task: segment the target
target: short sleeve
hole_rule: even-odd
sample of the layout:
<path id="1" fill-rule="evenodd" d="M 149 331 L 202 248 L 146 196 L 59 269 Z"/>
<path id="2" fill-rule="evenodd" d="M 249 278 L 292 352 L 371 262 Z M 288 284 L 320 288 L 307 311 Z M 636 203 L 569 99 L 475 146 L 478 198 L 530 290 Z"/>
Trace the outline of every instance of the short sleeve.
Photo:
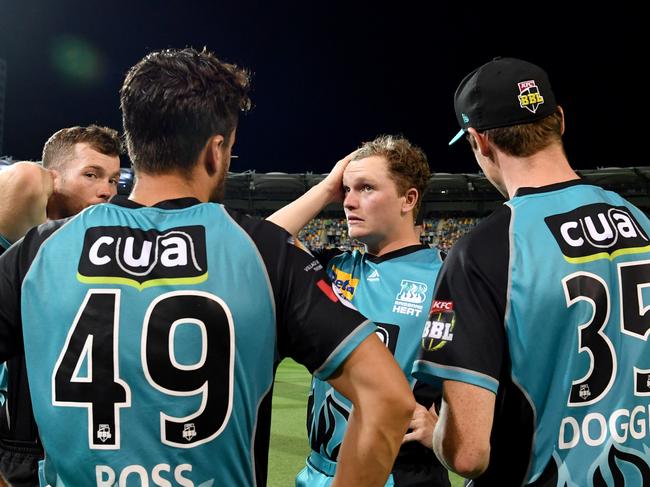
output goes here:
<path id="1" fill-rule="evenodd" d="M 268 220 L 240 220 L 240 224 L 249 234 L 257 246 L 266 266 L 273 289 L 276 303 L 278 330 L 278 350 L 280 358 L 290 357 L 302 364 L 319 379 L 325 380 L 334 373 L 356 347 L 376 330 L 376 326 L 357 312 L 341 304 L 331 287 L 321 263 L 316 259 L 291 235 Z"/>
<path id="2" fill-rule="evenodd" d="M 453 380 L 469 383 L 489 390 L 496 393 L 506 358 L 507 347 L 504 325 L 508 279 L 509 255 L 509 209 L 504 206 L 454 246 L 444 261 L 436 286 L 428 320 L 423 331 L 419 355 L 413 366 L 413 374 L 416 378 L 434 384 L 442 380 Z"/>

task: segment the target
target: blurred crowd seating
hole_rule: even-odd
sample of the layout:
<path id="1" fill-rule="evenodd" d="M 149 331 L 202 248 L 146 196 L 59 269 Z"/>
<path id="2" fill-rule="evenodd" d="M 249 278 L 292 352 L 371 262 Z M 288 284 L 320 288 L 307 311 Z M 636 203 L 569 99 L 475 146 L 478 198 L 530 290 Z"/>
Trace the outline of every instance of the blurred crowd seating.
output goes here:
<path id="1" fill-rule="evenodd" d="M 363 249 L 363 245 L 359 242 L 348 237 L 347 226 L 345 218 L 317 218 L 310 221 L 299 234 L 300 240 L 308 247 L 313 250 L 319 250 L 324 248 Z M 461 237 L 471 230 L 481 219 L 477 217 L 449 217 L 445 218 L 424 219 L 420 236 L 421 243 L 446 251 Z"/>

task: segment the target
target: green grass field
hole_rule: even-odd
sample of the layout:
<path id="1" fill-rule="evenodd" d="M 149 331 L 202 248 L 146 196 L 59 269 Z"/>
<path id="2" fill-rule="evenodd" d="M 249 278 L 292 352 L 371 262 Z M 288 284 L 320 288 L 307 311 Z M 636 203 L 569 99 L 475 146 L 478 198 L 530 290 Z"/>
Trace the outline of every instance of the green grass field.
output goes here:
<path id="1" fill-rule="evenodd" d="M 277 371 L 273 400 L 273 412 L 269 461 L 268 487 L 293 487 L 295 474 L 303 468 L 306 456 L 309 451 L 306 434 L 306 403 L 310 382 L 310 375 L 306 369 L 292 360 L 284 360 Z M 459 487 L 463 486 L 463 479 L 450 473 L 451 482 L 453 487 Z"/>

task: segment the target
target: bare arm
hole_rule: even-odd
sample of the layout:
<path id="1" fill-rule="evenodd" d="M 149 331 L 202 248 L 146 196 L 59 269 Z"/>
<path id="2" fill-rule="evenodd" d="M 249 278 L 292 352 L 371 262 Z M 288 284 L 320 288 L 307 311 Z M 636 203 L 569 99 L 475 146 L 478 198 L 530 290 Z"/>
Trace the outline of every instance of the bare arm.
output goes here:
<path id="1" fill-rule="evenodd" d="M 18 240 L 31 228 L 46 221 L 46 210 L 47 202 L 53 191 L 53 176 L 49 171 L 36 164 L 27 162 L 19 162 L 0 172 L 0 233 L 11 242 Z"/>
<path id="2" fill-rule="evenodd" d="M 339 370 L 336 377 L 329 380 L 330 384 L 353 402 L 353 408 L 348 421 L 348 425 L 338 458 L 336 475 L 332 486 L 383 486 L 388 478 L 415 405 L 415 401 L 406 378 L 390 353 L 374 333 L 369 337 L 352 353 Z"/>
<path id="3" fill-rule="evenodd" d="M 461 382 L 446 380 L 443 387 L 443 399 L 440 413 L 433 435 L 433 449 L 440 461 L 449 469 L 466 478 L 475 478 L 484 472 L 488 465 L 490 454 L 490 436 L 492 427 L 496 395 L 484 388 Z"/>
<path id="4" fill-rule="evenodd" d="M 280 209 L 266 219 L 283 228 L 296 237 L 299 232 L 308 222 L 319 214 L 321 210 L 329 204 L 342 201 L 343 196 L 342 179 L 345 168 L 350 161 L 354 153 L 353 152 L 338 162 L 325 179 L 313 187 L 303 195 L 291 203 Z"/>

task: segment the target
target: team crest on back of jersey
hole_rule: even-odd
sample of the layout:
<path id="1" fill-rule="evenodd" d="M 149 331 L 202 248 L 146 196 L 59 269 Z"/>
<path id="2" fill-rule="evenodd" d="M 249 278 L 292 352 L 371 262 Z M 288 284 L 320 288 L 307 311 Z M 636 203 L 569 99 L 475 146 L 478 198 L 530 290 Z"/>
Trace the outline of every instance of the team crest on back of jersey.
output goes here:
<path id="1" fill-rule="evenodd" d="M 176 284 L 194 284 L 205 281 L 208 275 L 205 239 L 205 228 L 201 226 L 189 226 L 172 228 L 164 231 L 150 230 L 118 226 L 92 227 L 86 230 L 82 253 L 79 261 L 77 278 L 80 282 L 91 283 L 125 284 L 141 289 L 153 286 Z"/>
<path id="2" fill-rule="evenodd" d="M 602 203 L 597 203 L 580 207 L 569 212 L 546 217 L 545 222 L 559 246 L 566 260 L 571 263 L 581 263 L 606 258 L 611 259 L 622 254 L 650 252 L 650 241 L 648 236 L 629 209 L 624 206 L 614 206 Z"/>

